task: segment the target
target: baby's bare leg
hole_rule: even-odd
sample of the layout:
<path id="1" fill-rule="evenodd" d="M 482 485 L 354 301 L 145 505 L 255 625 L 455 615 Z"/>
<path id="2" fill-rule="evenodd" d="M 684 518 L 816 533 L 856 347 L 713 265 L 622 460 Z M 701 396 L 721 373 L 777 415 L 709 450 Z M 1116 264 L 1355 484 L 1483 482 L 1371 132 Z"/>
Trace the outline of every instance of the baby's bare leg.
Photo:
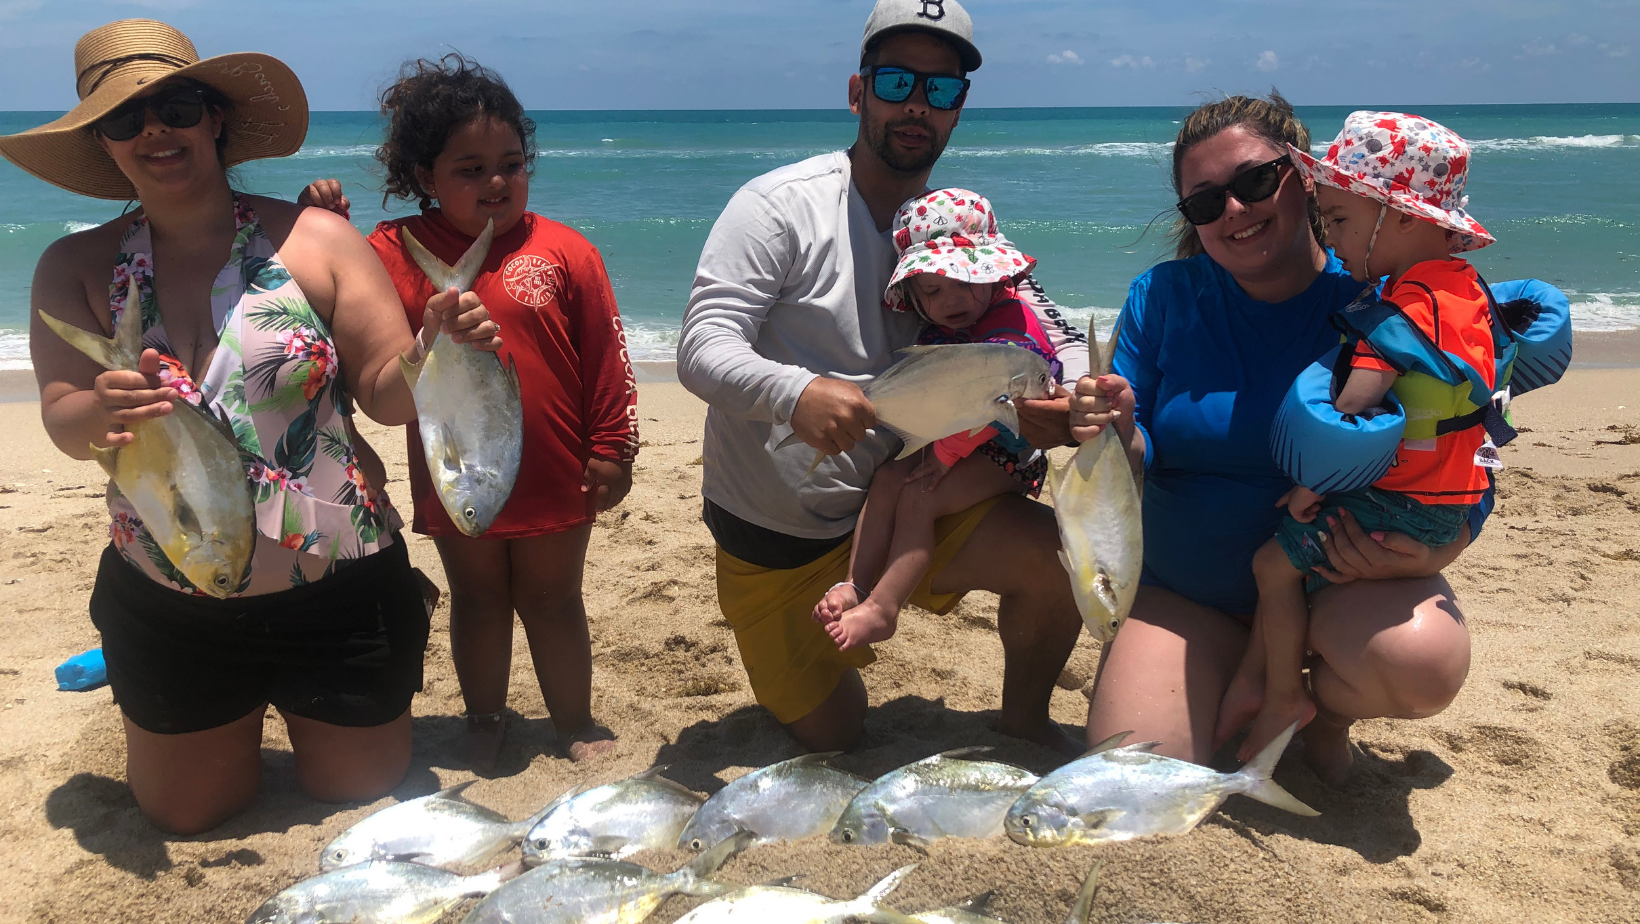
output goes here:
<path id="1" fill-rule="evenodd" d="M 1272 538 L 1255 554 L 1254 569 L 1259 595 L 1255 620 L 1263 639 L 1265 654 L 1265 692 L 1264 701 L 1238 754 L 1239 760 L 1248 760 L 1294 722 L 1305 725 L 1315 717 L 1315 707 L 1304 687 L 1302 673 L 1308 628 L 1309 612 L 1304 590 L 1304 576 L 1288 559 L 1279 542 Z"/>
<path id="2" fill-rule="evenodd" d="M 881 574 L 888 556 L 895 527 L 895 512 L 901 495 L 906 487 L 905 479 L 915 466 L 917 457 L 901 460 L 891 460 L 880 466 L 875 473 L 863 508 L 858 518 L 854 534 L 849 573 L 845 583 L 829 589 L 816 606 L 812 615 L 815 621 L 824 624 L 836 621 L 844 612 L 857 606 Z"/>
<path id="3" fill-rule="evenodd" d="M 938 518 L 959 512 L 997 495 L 1022 491 L 1023 486 L 990 459 L 976 454 L 958 462 L 935 489 L 926 489 L 927 479 L 903 486 L 895 509 L 892 537 L 887 554 L 887 565 L 866 601 L 844 613 L 837 622 L 828 625 L 828 631 L 844 650 L 890 638 L 894 634 L 898 613 L 927 572 L 935 547 L 934 524 Z"/>

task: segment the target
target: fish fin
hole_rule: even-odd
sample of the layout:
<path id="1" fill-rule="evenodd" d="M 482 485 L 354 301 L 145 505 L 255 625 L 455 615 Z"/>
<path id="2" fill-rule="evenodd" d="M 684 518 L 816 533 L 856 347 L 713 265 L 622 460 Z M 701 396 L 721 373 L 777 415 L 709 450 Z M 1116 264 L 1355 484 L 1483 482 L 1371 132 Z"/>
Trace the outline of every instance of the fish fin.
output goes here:
<path id="1" fill-rule="evenodd" d="M 1109 751 L 1121 746 L 1122 742 L 1135 732 L 1130 730 L 1120 732 L 1108 737 L 1094 745 L 1081 756 L 1085 758 Z"/>
<path id="2" fill-rule="evenodd" d="M 531 868 L 526 862 L 524 858 L 520 858 L 498 867 L 494 871 L 500 882 L 504 884 L 520 876 Z"/>
<path id="3" fill-rule="evenodd" d="M 846 752 L 840 751 L 828 751 L 826 752 L 814 752 L 798 756 L 787 761 L 787 763 L 798 764 L 822 764 Z"/>
<path id="4" fill-rule="evenodd" d="M 976 437 L 990 426 L 988 423 L 974 428 L 969 431 L 968 432 L 967 436 L 971 438 Z"/>
<path id="5" fill-rule="evenodd" d="M 822 450 L 816 452 L 815 458 L 806 471 L 804 477 L 806 479 L 812 476 L 826 456 L 825 452 Z"/>
<path id="6" fill-rule="evenodd" d="M 371 859 L 387 862 L 396 862 L 419 863 L 422 858 L 432 856 L 428 852 L 422 851 L 412 851 L 408 852 L 394 853 L 372 857 Z"/>
<path id="7" fill-rule="evenodd" d="M 670 764 L 657 764 L 631 776 L 630 779 L 637 780 L 653 781 L 663 779 L 660 775 L 670 768 Z"/>
<path id="8" fill-rule="evenodd" d="M 1243 787 L 1240 791 L 1251 798 L 1299 815 L 1313 817 L 1321 814 L 1293 796 L 1271 778 L 1274 770 L 1299 724 L 1295 722 L 1279 735 L 1235 775 L 1242 779 Z"/>
<path id="9" fill-rule="evenodd" d="M 474 778 L 439 791 L 434 794 L 434 798 L 445 799 L 470 803 L 463 795 L 466 790 L 480 781 Z"/>
<path id="10" fill-rule="evenodd" d="M 412 364 L 401 355 L 398 360 L 401 373 L 412 391 L 415 389 L 425 362 L 425 358 L 420 362 Z"/>
<path id="11" fill-rule="evenodd" d="M 890 873 L 868 890 L 863 897 L 869 900 L 874 904 L 881 901 L 918 867 L 916 863 L 902 867 Z"/>
<path id="12" fill-rule="evenodd" d="M 1090 871 L 1072 905 L 1068 916 L 1065 924 L 1086 924 L 1089 920 L 1093 898 L 1098 888 L 1103 861 L 1095 864 Z"/>
<path id="13" fill-rule="evenodd" d="M 924 838 L 904 828 L 896 827 L 891 829 L 889 839 L 893 843 L 908 847 L 926 856 L 931 842 Z"/>
<path id="14" fill-rule="evenodd" d="M 1128 745 L 1113 749 L 1133 753 L 1142 753 L 1147 754 L 1154 753 L 1154 749 L 1162 745 L 1162 741 L 1149 741 Z"/>
<path id="15" fill-rule="evenodd" d="M 465 292 L 470 290 L 480 272 L 491 248 L 494 236 L 494 220 L 490 218 L 485 228 L 469 247 L 452 270 L 454 277 L 452 283 Z"/>
<path id="16" fill-rule="evenodd" d="M 512 389 L 513 395 L 521 400 L 521 385 L 514 355 L 509 355 L 506 368 L 507 373 Z"/>
<path id="17" fill-rule="evenodd" d="M 911 345 L 894 351 L 894 355 L 909 359 L 915 357 L 945 350 L 955 344 L 925 344 L 921 345 Z"/>
<path id="18" fill-rule="evenodd" d="M 120 331 L 116 330 L 116 338 L 105 338 L 57 319 L 39 310 L 39 317 L 49 328 L 70 345 L 105 368 L 113 370 L 126 368 L 116 340 Z M 136 368 L 134 361 L 129 368 Z"/>
<path id="19" fill-rule="evenodd" d="M 1009 431 L 1017 436 L 1021 430 L 1016 407 L 1006 396 L 1001 396 L 996 403 L 996 421 L 1005 426 Z"/>
<path id="20" fill-rule="evenodd" d="M 92 457 L 111 479 L 116 476 L 118 452 L 118 447 L 104 448 L 91 445 Z"/>
<path id="21" fill-rule="evenodd" d="M 803 442 L 802 438 L 794 431 L 783 439 L 774 447 L 776 452 L 793 445 Z"/>
<path id="22" fill-rule="evenodd" d="M 995 749 L 990 746 L 970 746 L 945 751 L 935 755 L 927 760 L 940 759 L 964 759 L 990 753 Z"/>
<path id="23" fill-rule="evenodd" d="M 1057 552 L 1058 559 L 1065 571 L 1074 581 L 1075 570 L 1066 553 L 1062 547 Z"/>
<path id="24" fill-rule="evenodd" d="M 207 413 L 207 417 L 219 432 L 235 447 L 239 446 L 238 437 L 233 428 L 232 422 L 224 408 L 219 405 L 215 408 L 216 412 L 214 416 Z"/>
<path id="25" fill-rule="evenodd" d="M 632 844 L 632 839 L 627 837 L 615 835 L 597 835 L 590 838 L 590 846 L 588 851 L 577 853 L 581 856 L 594 855 L 613 857 L 620 854 L 630 846 L 641 846 Z"/>
<path id="26" fill-rule="evenodd" d="M 989 909 L 990 904 L 996 895 L 995 890 L 988 890 L 963 900 L 954 906 L 957 909 L 976 915 L 984 916 Z"/>
<path id="27" fill-rule="evenodd" d="M 731 858 L 754 843 L 757 837 L 753 832 L 742 830 L 728 837 L 698 856 L 684 867 L 692 879 L 706 880 L 711 877 Z"/>
<path id="28" fill-rule="evenodd" d="M 1121 809 L 1107 808 L 1089 811 L 1076 816 L 1087 829 L 1097 829 L 1113 821 L 1125 813 Z"/>
<path id="29" fill-rule="evenodd" d="M 907 458 L 917 453 L 930 444 L 929 441 L 916 437 L 910 437 L 908 440 L 903 434 L 896 434 L 901 436 L 905 441 L 905 445 L 901 452 L 896 457 L 897 460 Z M 879 422 L 879 426 L 883 425 Z"/>

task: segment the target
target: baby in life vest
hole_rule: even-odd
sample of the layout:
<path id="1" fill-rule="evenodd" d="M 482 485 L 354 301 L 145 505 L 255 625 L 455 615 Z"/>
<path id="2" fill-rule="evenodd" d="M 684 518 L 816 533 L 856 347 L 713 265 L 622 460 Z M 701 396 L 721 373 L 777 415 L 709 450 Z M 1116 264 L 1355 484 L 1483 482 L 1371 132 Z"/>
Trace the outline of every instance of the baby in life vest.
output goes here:
<path id="1" fill-rule="evenodd" d="M 1215 733 L 1215 748 L 1252 722 L 1239 756 L 1248 759 L 1292 723 L 1309 724 L 1318 711 L 1303 677 L 1308 618 L 1306 594 L 1329 584 L 1327 545 L 1345 510 L 1375 539 L 1398 532 L 1436 549 L 1460 538 L 1474 506 L 1483 500 L 1497 456 L 1488 434 L 1488 417 L 1502 423 L 1492 405 L 1497 354 L 1510 343 L 1491 310 L 1490 293 L 1472 266 L 1458 255 L 1495 241 L 1465 210 L 1464 186 L 1471 149 L 1461 137 L 1435 122 L 1414 115 L 1362 111 L 1351 114 L 1324 158 L 1291 148 L 1292 161 L 1314 184 L 1329 243 L 1354 279 L 1383 286 L 1376 300 L 1371 291 L 1335 317 L 1347 337 L 1333 372 L 1332 417 L 1352 425 L 1399 403 L 1406 421 L 1397 447 L 1389 437 L 1394 460 L 1371 486 L 1323 496 L 1299 484 L 1277 502 L 1289 511 L 1277 533 L 1255 556 L 1254 569 L 1259 593 L 1252 642 L 1223 701 Z M 1351 434 L 1340 430 L 1320 453 L 1341 449 Z"/>

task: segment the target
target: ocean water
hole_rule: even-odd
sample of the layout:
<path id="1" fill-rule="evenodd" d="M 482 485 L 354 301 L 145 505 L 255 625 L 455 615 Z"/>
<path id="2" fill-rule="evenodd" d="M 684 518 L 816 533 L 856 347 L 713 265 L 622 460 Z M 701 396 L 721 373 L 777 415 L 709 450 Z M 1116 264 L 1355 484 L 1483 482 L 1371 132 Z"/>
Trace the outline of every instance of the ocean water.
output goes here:
<path id="1" fill-rule="evenodd" d="M 850 144 L 856 124 L 846 111 L 636 112 L 534 112 L 540 154 L 531 188 L 531 209 L 580 229 L 601 249 L 612 276 L 635 359 L 670 359 L 701 246 L 722 206 L 740 185 L 767 170 Z M 1006 234 L 1039 260 L 1038 278 L 1081 324 L 1108 327 L 1135 275 L 1169 255 L 1165 231 L 1171 218 L 1170 151 L 1184 108 L 981 110 L 967 111 L 930 183 L 970 187 L 992 199 Z M 1569 292 L 1578 330 L 1640 328 L 1640 104 L 1417 107 L 1471 140 L 1475 152 L 1469 187 L 1471 210 L 1500 241 L 1472 256 L 1482 273 L 1494 280 L 1531 276 L 1549 280 Z M 78 197 L 44 183 L 0 160 L 0 368 L 27 368 L 26 321 L 34 263 L 51 240 L 120 215 L 126 204 Z M 353 202 L 353 221 L 362 232 L 408 207 L 397 201 L 383 205 L 373 152 L 382 128 L 376 113 L 315 113 L 305 147 L 291 158 L 245 164 L 236 172 L 245 191 L 291 198 L 312 178 L 339 177 Z M 1301 108 L 1320 145 L 1335 134 L 1349 108 Z M 56 113 L 0 113 L 0 135 L 49 121 Z"/>

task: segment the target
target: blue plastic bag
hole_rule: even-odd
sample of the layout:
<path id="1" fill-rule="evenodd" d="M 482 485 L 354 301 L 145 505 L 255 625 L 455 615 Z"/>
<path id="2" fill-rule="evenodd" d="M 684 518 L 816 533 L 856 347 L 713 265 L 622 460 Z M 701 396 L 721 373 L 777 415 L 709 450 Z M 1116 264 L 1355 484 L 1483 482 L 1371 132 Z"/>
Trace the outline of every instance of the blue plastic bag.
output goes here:
<path id="1" fill-rule="evenodd" d="M 55 675 L 60 691 L 84 691 L 100 686 L 107 682 L 106 666 L 101 648 L 95 648 L 74 656 L 55 668 Z"/>

